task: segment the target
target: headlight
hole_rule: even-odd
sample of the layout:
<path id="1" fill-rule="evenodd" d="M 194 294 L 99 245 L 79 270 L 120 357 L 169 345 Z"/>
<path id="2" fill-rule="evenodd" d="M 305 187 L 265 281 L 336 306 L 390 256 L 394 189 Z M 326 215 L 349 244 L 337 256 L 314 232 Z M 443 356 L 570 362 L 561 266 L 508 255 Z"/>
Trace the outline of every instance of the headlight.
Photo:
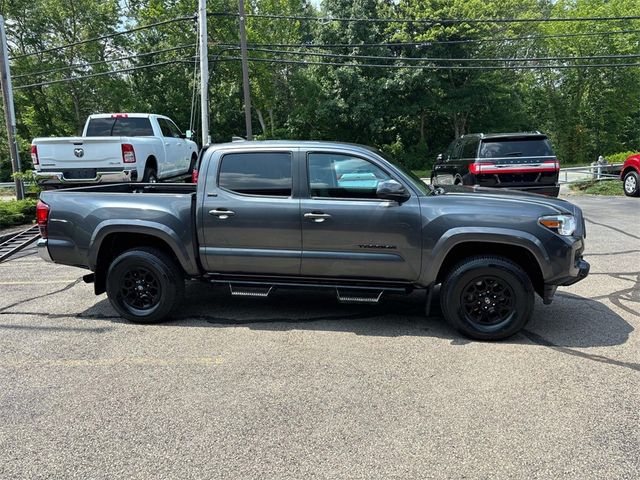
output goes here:
<path id="1" fill-rule="evenodd" d="M 540 218 L 539 221 L 540 224 L 556 232 L 561 235 L 568 236 L 572 235 L 576 228 L 576 222 L 575 218 L 571 215 L 553 215 L 551 216 L 545 216 Z"/>

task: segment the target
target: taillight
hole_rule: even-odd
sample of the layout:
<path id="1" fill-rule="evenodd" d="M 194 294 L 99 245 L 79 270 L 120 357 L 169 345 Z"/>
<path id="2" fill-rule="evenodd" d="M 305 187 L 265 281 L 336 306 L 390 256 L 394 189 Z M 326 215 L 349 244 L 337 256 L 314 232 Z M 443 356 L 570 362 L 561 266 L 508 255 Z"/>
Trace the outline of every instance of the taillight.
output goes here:
<path id="1" fill-rule="evenodd" d="M 199 173 L 197 169 L 193 169 L 192 171 L 191 178 L 191 182 L 195 184 L 199 183 L 198 182 Z"/>
<path id="2" fill-rule="evenodd" d="M 474 162 L 476 163 L 471 163 L 469 166 L 469 170 L 471 174 L 477 175 L 481 173 L 482 173 L 483 167 L 485 167 L 494 164 L 491 162 Z"/>
<path id="3" fill-rule="evenodd" d="M 39 165 L 39 160 L 38 156 L 37 147 L 36 145 L 31 145 L 31 155 L 32 163 L 35 167 L 35 165 Z"/>
<path id="4" fill-rule="evenodd" d="M 123 144 L 121 145 L 122 151 L 122 159 L 124 163 L 135 163 L 136 161 L 135 153 L 133 145 L 129 144 Z"/>
<path id="5" fill-rule="evenodd" d="M 36 207 L 36 221 L 39 228 L 41 237 L 46 239 L 48 235 L 47 228 L 47 224 L 49 216 L 50 211 L 50 207 L 45 203 L 41 200 L 38 200 Z"/>

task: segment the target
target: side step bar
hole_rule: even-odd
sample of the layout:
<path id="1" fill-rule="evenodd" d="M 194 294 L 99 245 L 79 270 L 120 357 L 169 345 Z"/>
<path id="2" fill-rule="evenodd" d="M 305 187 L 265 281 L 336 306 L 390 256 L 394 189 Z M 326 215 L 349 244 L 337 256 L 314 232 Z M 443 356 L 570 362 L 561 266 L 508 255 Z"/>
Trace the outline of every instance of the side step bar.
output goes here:
<path id="1" fill-rule="evenodd" d="M 351 287 L 334 287 L 337 299 L 340 303 L 375 304 L 379 303 L 386 289 L 376 288 L 378 289 Z M 267 298 L 278 285 L 268 284 L 262 284 L 242 283 L 228 282 L 230 292 L 232 296 L 255 297 Z"/>
<path id="2" fill-rule="evenodd" d="M 245 285 L 241 285 L 235 284 L 230 283 L 229 286 L 231 295 L 234 296 L 257 297 L 267 298 L 273 289 L 273 286 Z"/>
<path id="3" fill-rule="evenodd" d="M 336 288 L 336 294 L 337 298 L 340 303 L 376 304 L 379 302 L 385 290 L 374 291 L 366 289 L 342 289 Z"/>

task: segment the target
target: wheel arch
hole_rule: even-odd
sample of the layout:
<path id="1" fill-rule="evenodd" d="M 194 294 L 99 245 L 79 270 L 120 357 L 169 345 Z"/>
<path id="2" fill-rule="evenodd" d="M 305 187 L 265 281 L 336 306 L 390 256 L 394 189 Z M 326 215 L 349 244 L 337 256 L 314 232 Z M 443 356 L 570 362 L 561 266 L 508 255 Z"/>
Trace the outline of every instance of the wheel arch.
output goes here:
<path id="1" fill-rule="evenodd" d="M 164 252 L 176 260 L 185 274 L 193 276 L 199 274 L 198 268 L 193 257 L 185 247 L 174 232 L 162 230 L 169 228 L 161 226 L 140 225 L 137 221 L 135 225 L 106 225 L 101 228 L 97 229 L 92 240 L 89 257 L 89 266 L 95 273 L 95 294 L 104 293 L 106 284 L 106 273 L 111 262 L 116 256 L 125 251 L 137 247 L 152 247 Z"/>
<path id="2" fill-rule="evenodd" d="M 426 260 L 425 271 L 421 283 L 428 285 L 440 283 L 449 271 L 464 258 L 481 255 L 492 255 L 504 257 L 519 265 L 528 274 L 537 293 L 542 296 L 544 292 L 544 279 L 550 276 L 549 266 L 549 257 L 538 239 L 525 232 L 514 232 L 510 231 L 480 234 L 476 232 L 454 233 L 445 234 L 436 245 Z"/>

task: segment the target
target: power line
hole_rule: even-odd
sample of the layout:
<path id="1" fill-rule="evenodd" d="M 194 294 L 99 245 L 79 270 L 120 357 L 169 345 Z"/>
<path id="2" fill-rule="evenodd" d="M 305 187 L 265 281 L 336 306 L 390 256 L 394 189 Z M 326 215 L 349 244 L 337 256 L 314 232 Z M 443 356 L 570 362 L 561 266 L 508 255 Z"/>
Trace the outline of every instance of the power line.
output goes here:
<path id="1" fill-rule="evenodd" d="M 403 69 L 418 69 L 441 70 L 538 70 L 561 69 L 578 68 L 576 69 L 589 68 L 633 67 L 639 67 L 640 63 L 619 63 L 597 64 L 576 64 L 554 65 L 520 65 L 472 66 L 468 65 L 462 66 L 440 65 L 431 66 L 429 65 L 409 65 L 387 64 L 350 63 L 311 61 L 302 61 L 279 59 L 261 58 L 251 57 L 247 59 L 252 62 L 259 62 L 283 64 L 306 65 L 304 66 L 319 65 L 341 67 Z M 233 61 L 240 60 L 240 57 L 224 57 L 217 61 Z"/>
<path id="2" fill-rule="evenodd" d="M 306 47 L 313 48 L 347 48 L 370 47 L 381 47 L 428 46 L 439 44 L 455 44 L 476 43 L 505 42 L 546 39 L 555 38 L 568 38 L 590 36 L 609 36 L 621 34 L 627 34 L 640 33 L 640 30 L 620 30 L 616 31 L 592 32 L 542 35 L 531 35 L 516 37 L 498 37 L 478 39 L 438 40 L 430 40 L 410 42 L 392 42 L 370 43 L 336 43 L 332 44 L 310 43 L 249 43 L 250 46 L 271 47 L 297 47 L 302 48 Z"/>
<path id="3" fill-rule="evenodd" d="M 44 86 L 59 83 L 64 83 L 84 79 L 110 75 L 135 71 L 152 67 L 181 64 L 187 64 L 192 65 L 193 60 L 172 60 L 133 67 L 111 71 L 85 75 L 76 77 L 71 77 L 60 79 L 24 85 L 20 85 L 14 88 L 14 90 L 18 90 L 23 89 L 40 86 Z"/>
<path id="4" fill-rule="evenodd" d="M 276 19 L 279 20 L 294 20 L 328 22 L 332 21 L 353 23 L 361 22 L 366 23 L 410 23 L 436 25 L 447 25 L 465 23 L 532 23 L 565 22 L 606 21 L 620 21 L 639 20 L 640 16 L 584 17 L 558 17 L 536 18 L 488 18 L 432 19 L 393 18 L 339 17 L 329 17 L 302 15 L 255 14 L 248 13 L 244 17 L 251 18 Z M 213 12 L 206 14 L 209 16 L 215 16 L 238 17 L 239 13 L 225 12 Z"/>
<path id="5" fill-rule="evenodd" d="M 111 38 L 159 26 L 187 20 L 193 20 L 193 17 L 188 16 L 184 16 L 136 27 L 126 30 L 78 41 L 67 44 L 54 47 L 35 52 L 26 53 L 11 57 L 10 60 L 13 60 L 56 51 L 79 45 Z"/>
<path id="6" fill-rule="evenodd" d="M 13 76 L 13 79 L 18 79 L 22 78 L 42 75 L 67 70 L 74 68 L 83 68 L 103 64 L 107 64 L 117 62 L 144 57 L 156 54 L 187 49 L 188 48 L 194 48 L 194 45 L 183 45 L 174 47 L 138 54 L 93 62 L 82 64 L 73 64 L 58 68 Z"/>
<path id="7" fill-rule="evenodd" d="M 621 59 L 628 58 L 640 58 L 640 54 L 618 54 L 602 55 L 580 56 L 529 57 L 499 58 L 454 58 L 432 57 L 402 57 L 367 55 L 357 55 L 311 52 L 284 50 L 248 47 L 248 50 L 259 52 L 296 55 L 329 58 L 343 58 L 373 60 L 385 60 L 415 62 L 516 62 L 514 61 L 525 62 L 558 61 L 583 60 Z M 228 49 L 238 50 L 238 47 L 234 46 Z"/>

